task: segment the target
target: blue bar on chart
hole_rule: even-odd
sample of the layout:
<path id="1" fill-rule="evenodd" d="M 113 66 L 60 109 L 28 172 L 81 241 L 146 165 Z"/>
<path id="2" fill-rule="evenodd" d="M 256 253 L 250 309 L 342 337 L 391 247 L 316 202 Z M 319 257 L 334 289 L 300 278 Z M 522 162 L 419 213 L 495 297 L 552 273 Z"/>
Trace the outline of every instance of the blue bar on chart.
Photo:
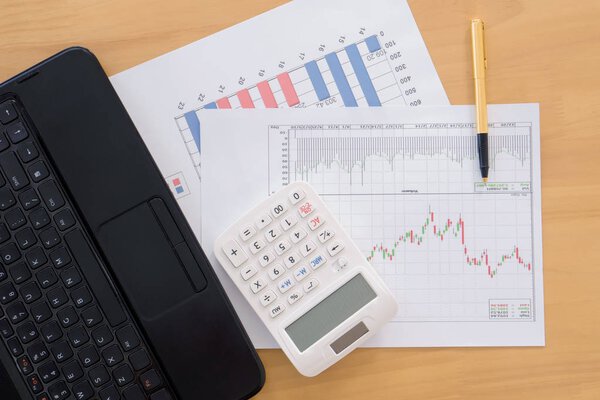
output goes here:
<path id="1" fill-rule="evenodd" d="M 202 108 L 207 109 L 216 109 L 218 108 L 216 102 L 212 102 L 207 104 Z"/>
<path id="2" fill-rule="evenodd" d="M 316 61 L 311 61 L 305 65 L 305 67 L 319 100 L 322 101 L 330 97 L 330 94 L 328 90 L 322 75 L 317 65 Z"/>
<path id="3" fill-rule="evenodd" d="M 355 98 L 342 67 L 342 66 L 336 53 L 328 53 L 325 57 L 327 63 L 332 74 L 341 96 L 345 106 L 350 107 L 357 107 L 358 105 Z"/>
<path id="4" fill-rule="evenodd" d="M 200 123 L 196 111 L 190 111 L 186 113 L 185 112 L 184 116 L 192 136 L 195 142 L 199 152 L 200 152 Z"/>
<path id="5" fill-rule="evenodd" d="M 372 53 L 381 49 L 381 48 L 377 35 L 373 35 L 368 37 L 364 40 L 370 53 Z"/>
<path id="6" fill-rule="evenodd" d="M 356 44 L 351 44 L 345 48 L 362 90 L 369 106 L 382 106 L 378 96 L 360 53 Z"/>

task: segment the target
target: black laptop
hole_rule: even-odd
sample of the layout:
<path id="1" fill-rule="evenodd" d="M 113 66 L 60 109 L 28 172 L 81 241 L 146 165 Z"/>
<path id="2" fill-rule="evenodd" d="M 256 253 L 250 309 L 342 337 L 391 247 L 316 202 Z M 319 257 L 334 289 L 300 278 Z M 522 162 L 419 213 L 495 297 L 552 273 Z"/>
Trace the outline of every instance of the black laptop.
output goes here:
<path id="1" fill-rule="evenodd" d="M 169 189 L 96 58 L 84 48 L 70 48 L 0 85 L 0 399 L 75 400 L 97 399 L 106 400 L 234 399 L 247 398 L 258 392 L 264 383 L 264 369 L 240 322 Z"/>

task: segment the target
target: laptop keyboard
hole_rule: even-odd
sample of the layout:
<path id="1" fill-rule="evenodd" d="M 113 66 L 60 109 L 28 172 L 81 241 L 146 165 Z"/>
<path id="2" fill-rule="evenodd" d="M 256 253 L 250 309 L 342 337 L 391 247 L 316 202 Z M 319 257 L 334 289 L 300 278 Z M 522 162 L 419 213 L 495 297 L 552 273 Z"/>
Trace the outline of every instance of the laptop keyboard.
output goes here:
<path id="1" fill-rule="evenodd" d="M 35 400 L 87 399 L 116 400 L 169 400 L 174 398 L 167 389 L 163 376 L 131 318 L 123 308 L 83 232 L 83 228 L 39 144 L 29 131 L 12 100 L 0 104 L 0 336 Z"/>

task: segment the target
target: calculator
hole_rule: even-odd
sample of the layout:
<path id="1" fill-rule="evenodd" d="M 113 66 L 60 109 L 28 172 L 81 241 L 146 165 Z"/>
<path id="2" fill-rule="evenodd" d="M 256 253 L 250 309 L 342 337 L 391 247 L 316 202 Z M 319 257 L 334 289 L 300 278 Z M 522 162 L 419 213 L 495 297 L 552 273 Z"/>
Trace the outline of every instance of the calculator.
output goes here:
<path id="1" fill-rule="evenodd" d="M 396 314 L 397 304 L 390 291 L 359 249 L 334 217 L 316 191 L 308 183 L 296 182 L 284 187 L 256 207 L 230 227 L 216 240 L 214 250 L 218 260 L 300 373 L 306 376 L 315 376 L 341 359 L 374 334 Z"/>

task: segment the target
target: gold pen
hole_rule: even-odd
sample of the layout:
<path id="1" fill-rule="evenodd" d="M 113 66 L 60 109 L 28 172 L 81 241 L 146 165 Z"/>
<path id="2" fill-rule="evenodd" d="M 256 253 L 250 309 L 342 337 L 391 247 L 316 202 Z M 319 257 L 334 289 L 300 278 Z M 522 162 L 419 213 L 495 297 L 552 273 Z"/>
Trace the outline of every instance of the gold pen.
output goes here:
<path id="1" fill-rule="evenodd" d="M 482 20 L 474 18 L 471 23 L 473 62 L 476 111 L 477 144 L 479 157 L 479 161 L 482 178 L 484 183 L 488 181 L 489 162 L 488 145 L 488 126 L 485 77 L 485 73 L 487 66 L 487 60 L 485 51 L 484 34 L 484 24 Z"/>

